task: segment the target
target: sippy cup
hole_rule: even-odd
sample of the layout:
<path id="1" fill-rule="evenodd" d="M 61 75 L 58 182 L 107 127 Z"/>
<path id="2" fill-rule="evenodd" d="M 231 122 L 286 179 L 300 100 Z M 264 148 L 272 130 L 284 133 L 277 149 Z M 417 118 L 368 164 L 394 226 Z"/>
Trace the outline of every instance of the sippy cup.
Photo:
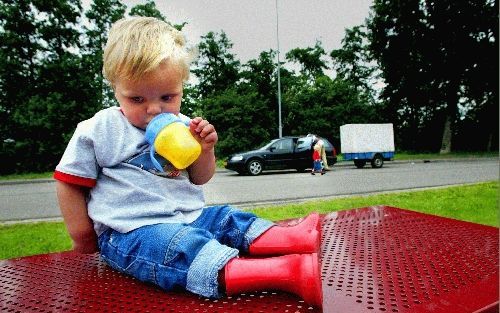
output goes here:
<path id="1" fill-rule="evenodd" d="M 153 118 L 147 126 L 145 135 L 147 141 L 151 146 L 150 157 L 154 165 L 160 172 L 164 172 L 163 168 L 156 159 L 154 155 L 155 151 L 170 162 L 174 166 L 178 169 L 185 169 L 195 161 L 199 156 L 201 152 L 201 147 L 197 140 L 192 135 L 188 127 L 189 121 L 185 122 L 179 117 L 171 113 L 161 113 Z"/>

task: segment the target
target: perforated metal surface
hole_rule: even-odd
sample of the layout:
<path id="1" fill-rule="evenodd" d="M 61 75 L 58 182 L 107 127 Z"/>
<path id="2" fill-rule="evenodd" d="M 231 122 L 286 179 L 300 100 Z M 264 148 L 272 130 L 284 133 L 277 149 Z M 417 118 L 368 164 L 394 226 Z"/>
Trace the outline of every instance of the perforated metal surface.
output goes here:
<path id="1" fill-rule="evenodd" d="M 322 272 L 324 299 L 324 312 L 475 312 L 496 312 L 498 308 L 498 229 L 387 207 L 372 207 L 338 212 L 323 216 L 322 255 Z M 0 261 L 0 312 L 230 312 L 321 312 L 306 305 L 295 296 L 276 292 L 258 292 L 217 300 L 209 300 L 182 291 L 165 292 L 115 272 L 99 260 L 98 255 L 79 255 L 68 253 L 60 253 Z"/>
<path id="2" fill-rule="evenodd" d="M 256 293 L 216 300 L 205 299 L 186 292 L 164 292 L 153 286 L 144 284 L 133 279 L 119 274 L 100 261 L 97 255 L 52 254 L 11 260 L 0 265 L 0 312 L 127 312 L 184 312 L 188 313 L 199 312 L 287 312 L 313 312 L 302 301 L 290 295 L 271 293 Z"/>
<path id="3" fill-rule="evenodd" d="M 447 312 L 451 313 L 470 312 L 498 312 L 498 248 L 499 240 L 497 228 L 485 226 L 388 207 L 371 207 L 362 209 L 332 213 L 324 218 L 322 248 L 325 255 L 322 266 L 322 276 L 326 292 L 325 308 L 331 308 L 332 312 Z"/>

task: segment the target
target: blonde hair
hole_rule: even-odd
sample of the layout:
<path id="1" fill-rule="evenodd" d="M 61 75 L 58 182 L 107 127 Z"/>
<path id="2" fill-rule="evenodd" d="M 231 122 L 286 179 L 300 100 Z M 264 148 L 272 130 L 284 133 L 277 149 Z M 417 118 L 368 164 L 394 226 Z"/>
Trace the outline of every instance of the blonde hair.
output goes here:
<path id="1" fill-rule="evenodd" d="M 103 61 L 103 76 L 112 84 L 119 78 L 124 78 L 132 80 L 138 80 L 145 74 L 155 69 L 163 62 L 169 62 L 169 64 L 176 65 L 185 82 L 189 77 L 189 66 L 194 57 L 194 52 L 187 50 L 184 37 L 181 32 L 177 30 L 165 22 L 153 17 L 133 17 L 129 18 L 124 18 L 114 23 L 109 32 L 108 39 L 104 50 Z"/>

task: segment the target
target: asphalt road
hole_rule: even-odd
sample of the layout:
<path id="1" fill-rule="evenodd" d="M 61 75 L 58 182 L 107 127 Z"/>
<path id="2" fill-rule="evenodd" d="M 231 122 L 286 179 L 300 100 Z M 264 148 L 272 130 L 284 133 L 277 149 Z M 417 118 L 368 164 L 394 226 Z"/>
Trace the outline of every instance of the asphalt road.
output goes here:
<path id="1" fill-rule="evenodd" d="M 499 164 L 498 159 L 477 159 L 471 160 L 433 161 L 426 163 L 422 161 L 410 162 L 386 162 L 382 169 L 373 169 L 368 166 L 363 169 L 357 169 L 352 165 L 334 166 L 333 170 L 322 176 L 318 175 L 313 176 L 309 173 L 298 173 L 294 171 L 283 171 L 269 172 L 256 177 L 238 175 L 234 172 L 228 171 L 219 171 L 209 183 L 204 186 L 206 201 L 207 205 L 220 204 L 230 204 L 242 207 L 248 207 L 262 204 L 279 203 L 317 198 L 325 198 L 358 194 L 362 194 L 462 184 L 493 180 L 499 180 Z M 37 180 L 39 181 L 0 183 L 0 221 L 13 221 L 31 219 L 48 219 L 61 217 L 59 211 L 55 194 L 55 183 L 51 180 Z"/>

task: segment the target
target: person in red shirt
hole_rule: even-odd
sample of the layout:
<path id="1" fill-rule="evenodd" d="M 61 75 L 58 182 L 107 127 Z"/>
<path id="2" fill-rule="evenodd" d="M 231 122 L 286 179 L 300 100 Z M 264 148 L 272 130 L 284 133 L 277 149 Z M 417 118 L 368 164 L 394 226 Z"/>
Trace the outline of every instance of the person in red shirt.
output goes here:
<path id="1" fill-rule="evenodd" d="M 319 144 L 315 144 L 313 148 L 313 157 L 312 155 L 313 161 L 313 167 L 311 173 L 313 175 L 315 175 L 315 173 L 321 173 L 321 175 L 325 175 L 323 174 L 325 173 L 323 169 L 321 151 L 321 147 Z"/>

